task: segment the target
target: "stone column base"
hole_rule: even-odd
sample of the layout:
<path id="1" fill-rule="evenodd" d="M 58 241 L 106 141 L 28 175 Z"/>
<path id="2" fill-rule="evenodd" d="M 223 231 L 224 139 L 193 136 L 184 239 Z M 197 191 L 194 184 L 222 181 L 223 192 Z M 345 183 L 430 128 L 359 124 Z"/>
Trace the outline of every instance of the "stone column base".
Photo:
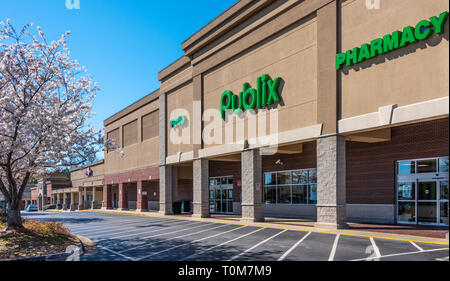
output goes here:
<path id="1" fill-rule="evenodd" d="M 136 212 L 148 212 L 148 209 L 136 209 Z"/>
<path id="2" fill-rule="evenodd" d="M 195 218 L 209 218 L 212 217 L 208 214 L 192 214 L 192 217 Z"/>
<path id="3" fill-rule="evenodd" d="M 241 210 L 242 214 L 241 221 L 244 222 L 262 222 L 264 221 L 264 217 L 262 214 L 262 205 L 260 204 L 249 204 L 241 203 Z"/>
<path id="4" fill-rule="evenodd" d="M 264 217 L 257 218 L 247 217 L 242 217 L 240 220 L 240 222 L 246 223 L 263 222 L 265 221 Z"/>
<path id="5" fill-rule="evenodd" d="M 75 204 L 71 204 L 70 207 L 70 211 L 75 211 L 76 207 L 76 205 Z"/>
<path id="6" fill-rule="evenodd" d="M 348 228 L 348 224 L 346 223 L 342 223 L 338 224 L 334 223 L 316 222 L 314 225 L 315 227 L 325 229 L 331 230 L 346 229 Z"/>
<path id="7" fill-rule="evenodd" d="M 100 209 L 105 210 L 111 210 L 114 208 L 110 207 L 103 207 Z"/>
<path id="8" fill-rule="evenodd" d="M 126 208 L 119 208 L 116 210 L 121 211 L 127 211 L 130 209 Z"/>
<path id="9" fill-rule="evenodd" d="M 346 221 L 346 206 L 344 205 L 337 206 L 329 205 L 317 205 L 317 221 L 315 225 L 317 227 L 329 229 L 343 229 L 348 228 Z"/>
<path id="10" fill-rule="evenodd" d="M 78 205 L 78 210 L 83 210 L 83 208 L 84 210 L 83 205 Z"/>

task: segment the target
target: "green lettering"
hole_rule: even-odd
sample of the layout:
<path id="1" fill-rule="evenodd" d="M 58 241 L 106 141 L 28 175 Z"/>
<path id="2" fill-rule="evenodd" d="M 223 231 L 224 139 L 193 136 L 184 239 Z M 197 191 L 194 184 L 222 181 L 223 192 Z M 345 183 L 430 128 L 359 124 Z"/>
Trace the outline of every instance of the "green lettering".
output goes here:
<path id="1" fill-rule="evenodd" d="M 370 48 L 371 52 L 371 57 L 374 57 L 380 55 L 384 53 L 383 50 L 383 39 L 379 38 L 372 41 L 371 42 Z"/>
<path id="2" fill-rule="evenodd" d="M 383 49 L 384 53 L 386 53 L 395 50 L 399 48 L 400 44 L 399 43 L 401 35 L 402 37 L 402 32 L 398 31 L 396 31 L 391 34 L 393 35 L 385 35 L 383 38 Z"/>
<path id="3" fill-rule="evenodd" d="M 262 87 L 261 77 L 258 77 L 257 79 L 257 83 L 256 98 L 257 96 L 256 101 L 256 107 L 259 108 L 261 107 L 262 102 L 261 97 L 262 99 L 262 92 L 261 85 Z"/>
<path id="4" fill-rule="evenodd" d="M 359 55 L 358 58 L 358 63 L 362 62 L 364 60 L 369 59 L 371 58 L 370 49 L 368 44 L 363 44 L 360 49 Z"/>
<path id="5" fill-rule="evenodd" d="M 359 49 L 360 48 L 357 47 L 353 48 L 353 51 L 349 49 L 346 53 L 346 64 L 347 66 L 351 66 L 352 64 L 356 64 L 358 61 L 358 57 Z"/>
<path id="6" fill-rule="evenodd" d="M 410 26 L 408 26 L 404 28 L 403 31 L 400 43 L 400 47 L 404 47 L 408 45 L 409 43 L 413 43 L 417 41 L 416 40 L 414 36 L 414 28 Z"/>
<path id="7" fill-rule="evenodd" d="M 438 18 L 434 16 L 430 18 L 430 20 L 434 27 L 434 33 L 436 34 L 440 34 L 444 33 L 444 26 L 448 18 L 448 14 L 450 14 L 446 11 L 442 13 L 441 13 L 439 17 L 440 18 Z"/>
<path id="8" fill-rule="evenodd" d="M 268 105 L 275 103 L 280 101 L 280 98 L 278 94 L 277 89 L 282 78 L 278 77 L 271 81 L 269 79 L 268 83 L 269 91 L 269 96 L 267 102 Z"/>
<path id="9" fill-rule="evenodd" d="M 266 106 L 267 104 L 268 95 L 267 90 L 267 81 L 269 80 L 269 76 L 267 74 L 263 74 L 261 78 L 262 80 L 262 86 L 261 84 L 262 90 L 262 96 L 261 98 L 262 102 L 261 106 Z"/>
<path id="10" fill-rule="evenodd" d="M 225 90 L 227 91 L 224 91 L 221 97 L 221 109 L 220 107 L 221 115 L 222 119 L 225 119 L 225 111 L 229 109 L 231 109 L 232 103 L 232 97 L 234 97 L 234 96 L 231 91 Z"/>
<path id="11" fill-rule="evenodd" d="M 346 57 L 346 53 L 341 53 L 337 55 L 336 56 L 336 69 L 341 69 L 344 63 L 345 63 Z"/>
<path id="12" fill-rule="evenodd" d="M 416 26 L 414 32 L 414 34 L 417 40 L 422 40 L 426 39 L 431 35 L 431 31 L 429 27 L 431 26 L 430 22 L 426 20 L 421 20 Z"/>

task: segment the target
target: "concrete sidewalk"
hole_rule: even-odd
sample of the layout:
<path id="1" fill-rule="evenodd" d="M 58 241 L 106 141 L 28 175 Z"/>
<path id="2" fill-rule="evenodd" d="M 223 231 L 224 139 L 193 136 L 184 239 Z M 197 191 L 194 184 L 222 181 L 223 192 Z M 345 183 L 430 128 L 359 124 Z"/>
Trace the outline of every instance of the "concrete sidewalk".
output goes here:
<path id="1" fill-rule="evenodd" d="M 142 212 L 110 210 L 84 210 L 76 212 L 96 212 L 151 217 L 166 218 L 178 220 L 186 220 L 221 223 L 227 224 L 252 226 L 299 231 L 334 234 L 338 234 L 352 236 L 368 237 L 425 243 L 429 243 L 443 245 L 449 245 L 448 234 L 448 228 L 435 227 L 428 230 L 420 227 L 416 229 L 412 226 L 392 225 L 382 225 L 350 223 L 348 229 L 331 230 L 317 227 L 314 225 L 314 221 L 308 220 L 289 218 L 280 218 L 266 217 L 264 222 L 246 223 L 240 222 L 240 216 L 234 215 L 213 215 L 209 218 L 193 218 L 191 214 L 171 215 L 163 215 L 156 211 Z M 56 210 L 48 210 L 51 211 L 64 212 Z M 443 237 L 447 232 L 447 238 Z"/>

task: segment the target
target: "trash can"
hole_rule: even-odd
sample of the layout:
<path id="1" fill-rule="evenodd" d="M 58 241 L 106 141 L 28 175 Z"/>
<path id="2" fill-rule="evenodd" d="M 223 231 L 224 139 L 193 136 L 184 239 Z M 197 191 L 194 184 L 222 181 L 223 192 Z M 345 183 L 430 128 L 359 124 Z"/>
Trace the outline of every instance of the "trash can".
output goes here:
<path id="1" fill-rule="evenodd" d="M 175 201 L 177 202 L 173 202 L 173 213 L 176 214 L 181 214 L 181 212 L 182 202 L 180 201 Z"/>
<path id="2" fill-rule="evenodd" d="M 182 212 L 191 212 L 191 208 L 190 201 L 184 200 L 182 202 Z"/>

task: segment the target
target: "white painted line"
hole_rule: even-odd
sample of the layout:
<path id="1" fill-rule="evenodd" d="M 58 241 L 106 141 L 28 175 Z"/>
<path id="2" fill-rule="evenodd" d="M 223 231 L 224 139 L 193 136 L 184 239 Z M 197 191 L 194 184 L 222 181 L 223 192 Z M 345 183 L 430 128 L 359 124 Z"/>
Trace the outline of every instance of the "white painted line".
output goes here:
<path id="1" fill-rule="evenodd" d="M 374 252 L 375 255 L 377 259 L 381 257 L 381 255 L 380 251 L 375 242 L 373 238 L 374 237 L 370 237 L 370 239 Z"/>
<path id="2" fill-rule="evenodd" d="M 243 226 L 236 228 L 223 232 L 219 233 L 206 237 L 202 238 L 189 242 L 176 246 L 170 248 L 157 252 L 151 254 L 147 256 L 138 259 L 136 260 L 141 260 L 149 257 L 163 253 L 180 247 L 194 243 L 212 238 L 222 235 L 226 233 L 234 231 L 241 228 L 245 227 L 247 226 Z M 217 228 L 218 228 L 226 226 L 225 224 L 224 226 L 214 227 Z M 195 234 L 197 233 L 193 233 L 190 235 Z"/>
<path id="3" fill-rule="evenodd" d="M 111 221 L 111 222 L 104 223 L 95 225 L 96 226 L 82 226 L 75 228 L 70 227 L 71 230 L 77 231 L 82 230 L 79 232 L 82 232 L 99 229 L 114 228 L 118 228 L 124 226 L 137 225 L 145 223 L 149 223 L 148 222 L 142 221 L 138 221 L 122 223 L 119 224 L 119 223 Z"/>
<path id="4" fill-rule="evenodd" d="M 417 251 L 403 253 L 393 254 L 382 256 L 378 257 L 380 258 L 383 258 L 397 256 L 407 255 L 418 254 L 429 252 L 440 251 L 445 250 L 449 250 L 449 248 L 441 248 L 437 249 L 433 249 L 429 250 Z M 370 260 L 374 259 L 372 257 L 367 257 L 369 258 L 356 259 L 351 261 L 357 261 Z"/>
<path id="5" fill-rule="evenodd" d="M 201 251 L 193 254 L 189 256 L 179 260 L 180 261 L 181 261 L 185 260 L 194 256 L 196 256 L 205 252 L 209 251 L 213 249 L 232 242 L 242 238 L 250 235 L 257 232 L 262 230 L 266 228 L 264 227 L 251 232 L 240 236 L 230 240 L 224 242 L 218 245 L 216 245 L 207 249 Z"/>
<path id="6" fill-rule="evenodd" d="M 149 243 L 142 245 L 120 251 L 121 253 L 125 252 L 139 248 L 151 246 L 169 241 L 171 240 L 180 238 L 204 232 L 218 228 L 225 226 L 226 225 L 223 225 L 219 226 L 211 228 L 204 230 L 199 231 L 194 233 L 182 234 L 184 235 L 174 237 L 157 242 L 148 244 Z"/>
<path id="7" fill-rule="evenodd" d="M 138 229 L 133 229 L 139 226 L 143 226 L 144 229 L 144 225 L 140 223 L 138 224 L 134 224 L 124 225 L 112 227 L 103 228 L 95 230 L 91 230 L 81 231 L 80 232 L 74 231 L 78 234 L 85 235 L 94 234 L 111 233 L 115 233 L 116 231 L 121 232 L 141 230 L 143 229 L 136 228 Z M 154 222 L 149 224 L 145 224 L 145 226 L 155 225 L 157 225 L 165 222 Z"/>
<path id="8" fill-rule="evenodd" d="M 335 239 L 330 255 L 328 261 L 334 261 L 335 256 L 338 243 L 340 236 L 340 234 L 338 234 Z"/>
<path id="9" fill-rule="evenodd" d="M 120 256 L 129 260 L 135 261 L 134 259 L 130 257 L 117 252 L 106 247 L 101 246 L 97 246 L 100 248 L 107 251 L 119 256 Z"/>
<path id="10" fill-rule="evenodd" d="M 419 246 L 414 242 L 412 241 L 409 242 L 420 251 L 424 251 L 424 249 Z"/>
<path id="11" fill-rule="evenodd" d="M 229 259 L 228 261 L 232 261 L 238 258 L 248 252 L 252 250 L 265 243 L 279 235 L 287 231 L 288 230 L 284 230 L 280 232 L 258 243 L 250 248 L 239 254 Z"/>
<path id="12" fill-rule="evenodd" d="M 283 260 L 296 248 L 312 233 L 310 232 L 309 232 L 305 235 L 289 249 L 281 256 L 280 257 L 277 261 L 281 261 Z"/>
<path id="13" fill-rule="evenodd" d="M 184 226 L 197 224 L 202 222 L 194 222 L 192 223 L 191 223 L 180 225 L 171 226 L 166 228 L 158 229 L 149 231 L 145 231 L 141 232 L 128 234 L 119 236 L 113 236 L 99 240 L 96 241 L 96 243 L 100 242 L 105 240 L 118 239 L 126 237 L 133 236 L 150 233 L 167 230 L 168 229 L 170 228 Z M 170 232 L 168 233 L 173 233 L 183 231 L 187 229 L 192 229 L 190 228 L 184 228 L 178 231 Z M 156 236 L 150 236 L 144 238 L 140 237 L 138 238 L 142 239 L 154 237 Z M 128 233 L 131 231 L 121 231 L 120 233 L 124 232 Z M 199 227 L 201 226 L 196 226 Z"/>

